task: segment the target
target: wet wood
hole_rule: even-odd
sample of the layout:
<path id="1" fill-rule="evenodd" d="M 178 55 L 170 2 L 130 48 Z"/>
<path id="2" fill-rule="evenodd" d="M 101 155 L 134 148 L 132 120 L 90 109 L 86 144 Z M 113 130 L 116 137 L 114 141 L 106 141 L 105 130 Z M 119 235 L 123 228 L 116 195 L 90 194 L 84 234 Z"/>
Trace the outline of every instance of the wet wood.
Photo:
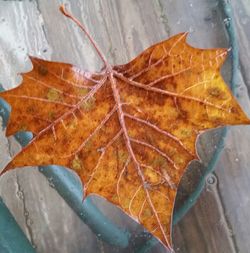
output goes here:
<path id="1" fill-rule="evenodd" d="M 109 61 L 113 64 L 125 63 L 150 45 L 182 31 L 190 31 L 189 42 L 196 47 L 227 47 L 228 43 L 220 10 L 217 1 L 184 0 L 168 1 L 133 0 L 85 1 L 71 1 L 68 7 L 86 26 Z M 222 155 L 217 164 L 213 182 L 209 180 L 197 203 L 174 229 L 173 238 L 176 252 L 187 253 L 225 253 L 248 252 L 250 245 L 248 238 L 250 231 L 250 194 L 250 162 L 248 147 L 250 140 L 250 127 L 230 127 Z M 59 13 L 58 8 L 62 1 L 52 0 L 48 1 L 39 0 L 35 1 L 0 1 L 0 83 L 9 88 L 20 83 L 20 77 L 16 74 L 31 69 L 26 53 L 47 59 L 72 63 L 84 69 L 95 70 L 100 68 L 100 62 L 86 38 L 77 27 Z M 100 241 L 91 231 L 75 214 L 59 195 L 42 174 L 35 169 L 28 168 L 21 171 L 16 171 L 0 179 L 0 194 L 22 228 L 38 252 L 133 252 L 133 244 L 123 251 Z M 248 0 L 233 1 L 240 46 L 241 77 L 237 89 L 238 99 L 245 110 L 250 114 L 250 105 L 248 95 L 250 80 L 250 74 L 248 70 L 250 56 L 248 48 L 250 39 L 249 22 L 250 11 Z M 135 235 L 140 230 L 136 224 L 114 207 L 104 201 L 98 201 L 98 206 L 121 227 L 125 227 Z M 5 164 L 19 147 L 13 139 L 7 140 L 1 130 L 0 135 L 0 165 Z M 212 133 L 202 137 L 198 147 L 203 164 L 207 164 L 214 149 L 214 144 L 211 140 Z M 230 65 L 228 61 L 223 71 L 226 80 L 230 80 Z M 149 252 L 165 252 L 161 246 L 157 245 Z M 183 190 L 188 186 L 184 182 Z"/>

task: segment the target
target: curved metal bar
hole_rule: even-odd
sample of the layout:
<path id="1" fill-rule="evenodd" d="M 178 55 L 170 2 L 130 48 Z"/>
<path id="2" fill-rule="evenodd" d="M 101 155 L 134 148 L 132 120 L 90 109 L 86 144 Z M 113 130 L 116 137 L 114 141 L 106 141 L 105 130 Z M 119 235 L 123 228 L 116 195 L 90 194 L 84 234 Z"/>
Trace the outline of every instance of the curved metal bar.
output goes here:
<path id="1" fill-rule="evenodd" d="M 35 253 L 35 249 L 32 246 L 19 226 L 3 201 L 0 196 L 0 229 L 1 233 L 0 238 L 0 252 L 9 253 L 15 253 L 20 252 L 20 248 L 23 253 Z"/>

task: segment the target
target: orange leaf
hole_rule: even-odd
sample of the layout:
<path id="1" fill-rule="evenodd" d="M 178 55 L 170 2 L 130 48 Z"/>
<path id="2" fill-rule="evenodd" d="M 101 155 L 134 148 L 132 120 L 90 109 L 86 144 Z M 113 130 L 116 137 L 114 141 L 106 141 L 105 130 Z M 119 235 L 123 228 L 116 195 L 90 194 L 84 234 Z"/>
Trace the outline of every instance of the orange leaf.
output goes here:
<path id="1" fill-rule="evenodd" d="M 195 144 L 198 135 L 205 130 L 226 125 L 249 124 L 250 120 L 245 115 L 220 75 L 220 68 L 224 61 L 227 53 L 226 49 L 196 49 L 186 43 L 186 33 L 182 33 L 150 47 L 129 63 L 121 66 L 110 66 L 95 45 L 91 37 L 87 34 L 105 65 L 103 72 L 93 73 L 85 72 L 70 64 L 51 62 L 32 57 L 33 70 L 23 75 L 23 83 L 18 87 L 0 94 L 13 108 L 7 128 L 7 136 L 21 130 L 34 132 L 34 137 L 26 147 L 14 157 L 1 174 L 16 167 L 57 164 L 70 168 L 78 174 L 84 184 L 85 197 L 92 193 L 99 194 L 118 206 L 127 214 L 143 225 L 169 249 L 171 248 L 171 222 L 174 203 L 178 185 L 185 170 L 190 161 L 197 158 Z M 73 20 L 86 32 L 79 22 L 62 8 L 62 12 Z"/>

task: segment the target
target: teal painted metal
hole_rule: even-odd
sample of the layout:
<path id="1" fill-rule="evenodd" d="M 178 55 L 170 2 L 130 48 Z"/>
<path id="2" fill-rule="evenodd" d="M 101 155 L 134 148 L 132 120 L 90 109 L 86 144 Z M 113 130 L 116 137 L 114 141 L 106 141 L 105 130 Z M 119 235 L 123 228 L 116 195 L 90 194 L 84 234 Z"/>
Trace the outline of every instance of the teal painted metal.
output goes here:
<path id="1" fill-rule="evenodd" d="M 231 49 L 231 56 L 230 54 L 231 60 L 231 89 L 234 95 L 237 85 L 238 83 L 239 85 L 239 67 L 240 69 L 239 60 L 239 48 L 235 25 L 234 22 L 234 16 L 233 11 L 230 0 L 220 0 L 220 3 L 221 7 L 224 17 L 224 21 L 225 27 L 227 31 L 229 41 Z"/>
<path id="2" fill-rule="evenodd" d="M 0 199 L 0 252 L 3 253 L 35 253 L 34 249 L 19 226 L 16 222 L 14 218 L 11 214 L 1 198 Z"/>
<path id="3" fill-rule="evenodd" d="M 9 105 L 2 99 L 0 97 L 0 116 L 2 119 L 3 123 L 3 127 L 5 128 L 8 120 L 10 111 L 11 109 Z M 1 84 L 0 85 L 0 92 L 3 91 L 4 91 L 4 90 Z"/>
<path id="4" fill-rule="evenodd" d="M 143 246 L 134 252 L 138 253 L 142 253 L 149 252 L 147 251 L 153 248 L 153 247 L 159 243 L 159 242 L 156 238 L 152 237 L 151 239 L 147 241 L 144 245 L 141 245 Z M 170 252 L 165 252 L 168 253 L 173 253 L 169 251 Z"/>

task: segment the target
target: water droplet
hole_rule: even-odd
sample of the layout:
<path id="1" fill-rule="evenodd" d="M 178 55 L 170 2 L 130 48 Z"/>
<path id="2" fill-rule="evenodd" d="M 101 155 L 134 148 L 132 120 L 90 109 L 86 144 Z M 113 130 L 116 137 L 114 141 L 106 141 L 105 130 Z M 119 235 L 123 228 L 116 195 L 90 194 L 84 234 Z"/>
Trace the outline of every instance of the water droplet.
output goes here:
<path id="1" fill-rule="evenodd" d="M 28 217 L 27 221 L 26 221 L 28 226 L 31 226 L 33 223 L 33 221 L 29 218 Z"/>
<path id="2" fill-rule="evenodd" d="M 231 18 L 225 18 L 223 21 L 226 27 L 229 27 L 230 26 Z"/>
<path id="3" fill-rule="evenodd" d="M 49 186 L 53 188 L 55 188 L 55 186 L 53 182 L 51 181 L 49 181 Z"/>
<path id="4" fill-rule="evenodd" d="M 216 183 L 217 181 L 217 179 L 215 175 L 212 174 L 208 176 L 206 180 L 207 184 L 212 185 Z"/>
<path id="5" fill-rule="evenodd" d="M 17 190 L 17 197 L 22 200 L 24 197 L 23 192 L 19 190 L 18 192 Z"/>
<path id="6" fill-rule="evenodd" d="M 189 27 L 188 31 L 191 33 L 195 32 L 194 31 L 194 28 L 193 27 Z"/>
<path id="7" fill-rule="evenodd" d="M 249 19 L 248 17 L 244 17 L 241 19 L 241 23 L 244 25 L 246 25 L 248 23 Z"/>

